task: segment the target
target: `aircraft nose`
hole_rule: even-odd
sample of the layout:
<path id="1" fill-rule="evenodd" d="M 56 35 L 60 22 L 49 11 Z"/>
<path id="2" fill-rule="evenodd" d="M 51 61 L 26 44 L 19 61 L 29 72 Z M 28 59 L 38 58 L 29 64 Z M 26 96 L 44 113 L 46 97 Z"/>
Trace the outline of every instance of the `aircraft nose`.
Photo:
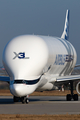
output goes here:
<path id="1" fill-rule="evenodd" d="M 21 92 L 22 88 L 21 85 L 16 84 L 18 85 L 14 84 L 12 85 L 10 85 L 10 89 L 11 93 L 15 96 L 21 96 L 21 94 L 22 90 Z"/>
<path id="2" fill-rule="evenodd" d="M 17 97 L 21 97 L 26 96 L 34 92 L 36 88 L 36 86 L 35 85 L 31 85 L 21 84 L 13 84 L 11 85 L 10 86 L 10 91 L 13 95 Z"/>
<path id="3" fill-rule="evenodd" d="M 14 80 L 10 82 L 10 91 L 13 95 L 17 97 L 21 97 L 26 96 L 34 92 L 36 89 L 38 85 L 38 83 L 40 79 L 40 76 L 38 79 L 32 80 L 23 80 L 19 79 L 21 80 L 17 79 L 19 80 Z"/>

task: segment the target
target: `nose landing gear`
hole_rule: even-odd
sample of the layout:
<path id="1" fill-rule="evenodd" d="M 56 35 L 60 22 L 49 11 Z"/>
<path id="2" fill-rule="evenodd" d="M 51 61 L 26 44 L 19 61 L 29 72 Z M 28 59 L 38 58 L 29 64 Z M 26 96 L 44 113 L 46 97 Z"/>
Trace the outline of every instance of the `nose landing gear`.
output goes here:
<path id="1" fill-rule="evenodd" d="M 29 102 L 28 98 L 29 96 L 28 95 L 24 97 L 21 97 L 21 101 L 24 105 L 24 103 L 28 104 Z"/>
<path id="2" fill-rule="evenodd" d="M 13 100 L 14 102 L 18 102 L 20 98 L 15 96 L 14 95 Z"/>
<path id="3" fill-rule="evenodd" d="M 14 96 L 13 99 L 14 102 L 18 102 L 21 101 L 24 105 L 25 103 L 28 104 L 29 102 L 29 98 L 28 100 L 29 95 L 25 96 L 20 98 L 21 97 L 18 97 Z"/>

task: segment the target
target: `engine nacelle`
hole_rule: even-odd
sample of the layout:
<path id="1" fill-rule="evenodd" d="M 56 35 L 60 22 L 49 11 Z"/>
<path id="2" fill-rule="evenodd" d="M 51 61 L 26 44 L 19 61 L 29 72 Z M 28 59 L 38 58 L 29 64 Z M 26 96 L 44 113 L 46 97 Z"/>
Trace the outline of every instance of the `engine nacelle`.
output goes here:
<path id="1" fill-rule="evenodd" d="M 79 95 L 80 95 L 80 82 L 78 82 L 76 86 L 76 90 Z"/>

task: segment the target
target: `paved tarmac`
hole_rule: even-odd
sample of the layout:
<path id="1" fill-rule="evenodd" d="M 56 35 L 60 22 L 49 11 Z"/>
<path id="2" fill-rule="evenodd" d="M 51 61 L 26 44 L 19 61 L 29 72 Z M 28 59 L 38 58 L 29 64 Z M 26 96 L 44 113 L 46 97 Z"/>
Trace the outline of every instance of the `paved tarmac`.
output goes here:
<path id="1" fill-rule="evenodd" d="M 14 104 L 13 101 L 13 97 L 11 96 L 0 96 L 0 114 L 39 114 L 37 115 L 44 114 L 80 114 L 80 98 L 79 96 L 79 101 L 66 101 L 66 97 L 64 96 L 30 96 L 29 101 L 30 101 L 29 104 L 23 104 L 20 102 Z"/>

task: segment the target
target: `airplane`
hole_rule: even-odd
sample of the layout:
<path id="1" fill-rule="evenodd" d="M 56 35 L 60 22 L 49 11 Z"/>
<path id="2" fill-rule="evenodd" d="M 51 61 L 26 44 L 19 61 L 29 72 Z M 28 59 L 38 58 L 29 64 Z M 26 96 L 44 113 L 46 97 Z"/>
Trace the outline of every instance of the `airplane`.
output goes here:
<path id="1" fill-rule="evenodd" d="M 67 9 L 66 14 L 65 24 L 62 36 L 60 38 L 58 37 L 47 36 L 37 35 L 21 35 L 14 38 L 7 43 L 4 49 L 3 53 L 2 60 L 4 67 L 7 72 L 9 76 L 10 77 L 4 76 L 0 76 L 0 81 L 5 81 L 9 83 L 10 87 L 10 92 L 12 93 L 14 102 L 17 102 L 21 100 L 22 103 L 27 103 L 29 102 L 28 95 L 29 95 L 35 91 L 39 91 L 52 90 L 56 87 L 63 84 L 64 83 L 70 83 L 71 90 L 71 94 L 67 94 L 66 99 L 67 101 L 71 101 L 72 99 L 76 101 L 78 100 L 78 95 L 79 93 L 80 95 L 80 83 L 79 81 L 76 87 L 76 88 L 78 94 L 76 94 L 74 94 L 73 89 L 73 82 L 76 80 L 80 80 L 80 75 L 71 75 L 72 72 L 75 66 L 77 67 L 76 63 L 77 57 L 77 55 L 75 49 L 72 44 L 68 41 L 69 35 L 69 16 L 70 10 L 68 10 Z"/>

